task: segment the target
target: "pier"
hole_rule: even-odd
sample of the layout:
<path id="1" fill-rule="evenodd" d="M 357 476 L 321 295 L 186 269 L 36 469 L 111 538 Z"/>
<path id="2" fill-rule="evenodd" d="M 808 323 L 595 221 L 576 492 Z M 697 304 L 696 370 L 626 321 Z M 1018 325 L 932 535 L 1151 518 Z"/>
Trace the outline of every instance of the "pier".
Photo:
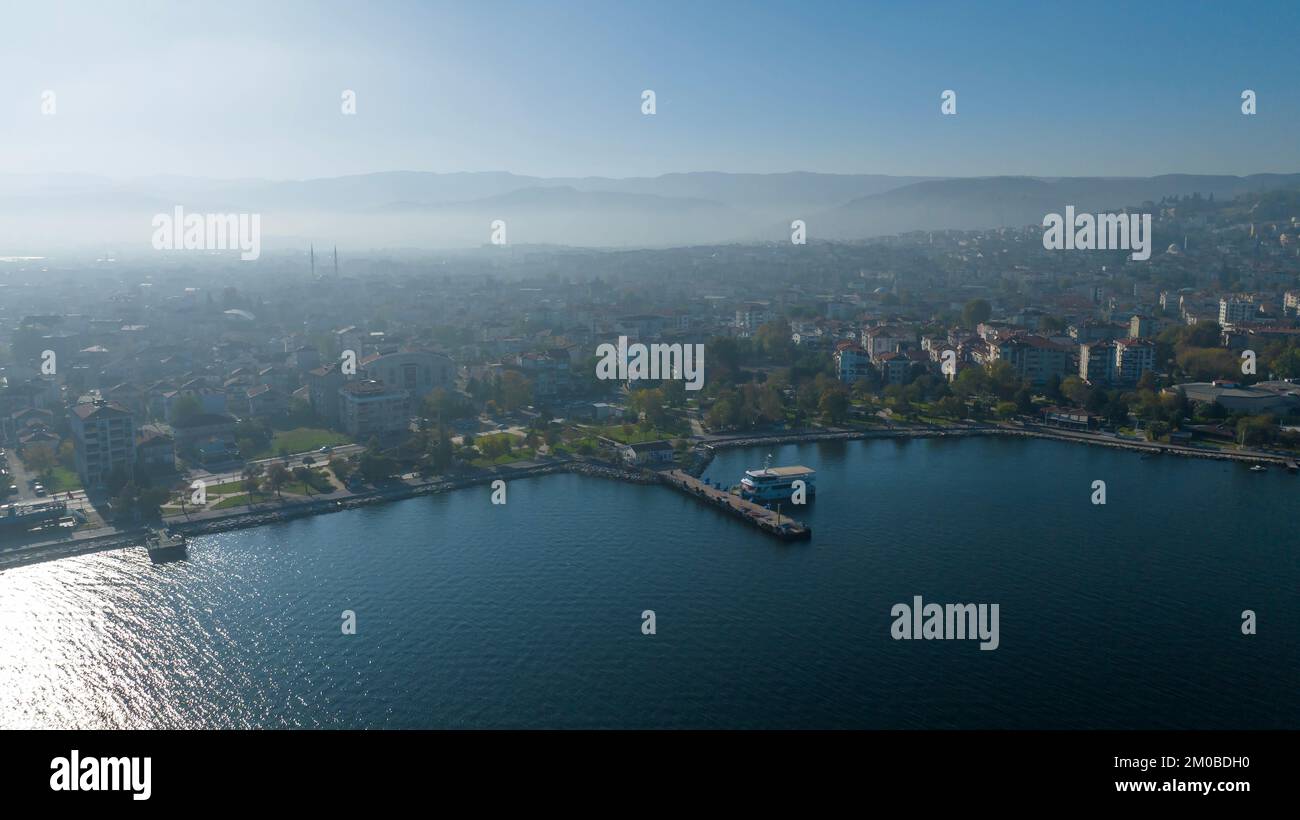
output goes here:
<path id="1" fill-rule="evenodd" d="M 714 488 L 681 470 L 672 470 L 658 474 L 664 482 L 715 507 L 747 521 L 761 530 L 784 540 L 804 540 L 811 538 L 811 529 L 803 523 L 740 497 L 732 493 Z"/>

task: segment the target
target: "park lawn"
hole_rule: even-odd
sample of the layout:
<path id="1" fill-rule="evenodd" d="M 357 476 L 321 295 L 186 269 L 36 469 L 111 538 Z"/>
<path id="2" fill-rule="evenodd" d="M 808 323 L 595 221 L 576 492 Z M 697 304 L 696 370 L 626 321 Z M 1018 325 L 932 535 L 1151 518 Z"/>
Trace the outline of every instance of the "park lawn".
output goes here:
<path id="1" fill-rule="evenodd" d="M 206 489 L 207 493 L 213 495 L 222 495 L 232 493 L 241 492 L 245 489 L 242 481 L 237 480 L 216 485 Z"/>
<path id="2" fill-rule="evenodd" d="M 272 453 L 279 454 L 282 450 L 286 450 L 290 453 L 299 453 L 318 450 L 321 446 L 336 446 L 351 443 L 345 435 L 330 430 L 315 428 L 296 428 L 288 431 L 278 431 L 274 433 L 271 445 Z"/>
<path id="3" fill-rule="evenodd" d="M 51 472 L 46 487 L 51 492 L 65 492 L 82 489 L 82 484 L 76 472 L 64 466 L 57 466 Z"/>
<path id="4" fill-rule="evenodd" d="M 337 446 L 352 443 L 345 435 L 327 429 L 299 427 L 289 430 L 275 431 L 269 446 L 259 448 L 253 452 L 243 452 L 243 457 L 247 460 L 252 460 L 276 456 L 280 455 L 282 449 L 292 454 L 316 451 L 323 446 Z"/>
<path id="5" fill-rule="evenodd" d="M 599 434 L 624 444 L 634 444 L 673 438 L 683 437 L 688 434 L 663 430 L 657 428 L 646 431 L 641 429 L 639 425 L 631 425 L 631 431 L 627 432 L 622 425 L 609 425 L 599 429 Z"/>
<path id="6" fill-rule="evenodd" d="M 495 466 L 502 466 L 520 461 L 529 460 L 535 457 L 535 452 L 527 448 L 520 448 L 499 456 L 494 459 L 490 459 L 484 456 L 473 460 L 471 463 L 475 466 L 481 468 L 487 468 Z"/>

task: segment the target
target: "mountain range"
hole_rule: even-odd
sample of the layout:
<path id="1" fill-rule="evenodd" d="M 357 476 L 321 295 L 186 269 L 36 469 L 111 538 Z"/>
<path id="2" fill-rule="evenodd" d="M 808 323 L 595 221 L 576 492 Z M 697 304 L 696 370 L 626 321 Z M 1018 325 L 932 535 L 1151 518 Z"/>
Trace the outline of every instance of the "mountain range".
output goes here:
<path id="1" fill-rule="evenodd" d="M 78 174 L 0 174 L 0 254 L 45 254 L 51 245 L 102 245 L 105 250 L 149 250 L 152 216 L 180 205 L 189 213 L 262 213 L 263 246 L 269 249 L 299 247 L 309 241 L 364 247 L 471 247 L 487 243 L 493 220 L 504 220 L 510 244 L 544 243 L 595 247 L 662 246 L 752 241 L 789 241 L 791 220 L 804 219 L 810 239 L 858 240 L 914 230 L 975 229 L 1041 224 L 1043 216 L 1072 204 L 1079 211 L 1117 210 L 1174 195 L 1199 194 L 1229 199 L 1244 193 L 1300 188 L 1300 174 L 1214 175 L 1169 175 L 1141 178 L 1076 177 L 1056 178 L 1009 176 L 942 178 L 796 172 L 768 174 L 682 173 L 630 178 L 542 178 L 502 172 L 453 173 L 393 172 L 288 181 L 157 176 L 125 180 Z"/>

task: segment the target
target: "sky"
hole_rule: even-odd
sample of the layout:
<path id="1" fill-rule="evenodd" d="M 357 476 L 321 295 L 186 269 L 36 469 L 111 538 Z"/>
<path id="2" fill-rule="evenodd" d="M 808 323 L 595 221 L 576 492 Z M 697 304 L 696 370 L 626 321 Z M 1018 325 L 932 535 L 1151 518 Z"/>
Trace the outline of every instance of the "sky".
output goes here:
<path id="1" fill-rule="evenodd" d="M 81 3 L 0 1 L 0 173 L 85 173 L 120 178 L 169 175 L 227 178 L 301 179 L 387 171 L 504 171 L 537 176 L 645 176 L 684 171 L 874 173 L 904 175 L 1146 176 L 1165 173 L 1300 172 L 1299 3 L 1119 2 L 676 2 L 394 2 L 111 0 Z M 1241 114 L 1242 90 L 1256 91 L 1258 114 Z M 957 115 L 943 116 L 940 95 L 956 91 Z M 356 115 L 340 113 L 343 90 L 356 93 Z M 656 114 L 640 113 L 645 89 L 656 92 Z M 55 112 L 42 114 L 43 92 L 54 91 Z"/>

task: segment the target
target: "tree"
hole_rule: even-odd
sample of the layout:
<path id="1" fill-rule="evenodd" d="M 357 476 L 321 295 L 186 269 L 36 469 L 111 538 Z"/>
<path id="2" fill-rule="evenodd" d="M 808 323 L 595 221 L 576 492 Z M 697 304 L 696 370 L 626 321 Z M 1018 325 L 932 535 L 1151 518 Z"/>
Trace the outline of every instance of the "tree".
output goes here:
<path id="1" fill-rule="evenodd" d="M 1272 440 L 1277 433 L 1273 417 L 1268 415 L 1254 415 L 1241 417 L 1238 421 L 1236 428 L 1239 446 L 1247 447 L 1266 443 Z"/>
<path id="2" fill-rule="evenodd" d="M 198 397 L 192 394 L 183 394 L 172 404 L 170 421 L 174 424 L 182 424 L 202 414 L 202 405 Z"/>
<path id="3" fill-rule="evenodd" d="M 988 391 L 989 387 L 988 375 L 983 367 L 969 366 L 961 369 L 952 383 L 952 391 L 960 396 L 973 396 L 982 394 Z"/>
<path id="4" fill-rule="evenodd" d="M 1090 392 L 1089 386 L 1079 378 L 1075 376 L 1068 376 L 1060 383 L 1060 391 L 1064 398 L 1072 404 L 1076 406 L 1083 406 L 1087 400 Z"/>
<path id="5" fill-rule="evenodd" d="M 51 444 L 34 444 L 23 449 L 22 460 L 28 469 L 43 476 L 49 475 L 57 464 L 57 459 Z"/>
<path id="6" fill-rule="evenodd" d="M 846 418 L 850 403 L 848 392 L 842 385 L 833 385 L 824 389 L 818 404 L 818 409 L 826 420 L 832 423 L 840 423 Z"/>
<path id="7" fill-rule="evenodd" d="M 260 479 L 263 474 L 264 469 L 260 463 L 251 463 L 245 467 L 241 474 L 241 480 L 243 487 L 247 494 L 248 502 L 249 507 L 253 503 L 254 495 L 260 484 Z"/>
<path id="8" fill-rule="evenodd" d="M 1022 388 L 1024 383 L 1010 362 L 1000 359 L 989 366 L 989 380 L 992 391 L 1000 400 L 1012 400 L 1018 390 Z"/>
<path id="9" fill-rule="evenodd" d="M 1027 387 L 1023 387 L 1014 395 L 1014 401 L 1017 412 L 1024 414 L 1032 414 L 1035 410 L 1031 390 Z"/>
<path id="10" fill-rule="evenodd" d="M 292 468 L 292 476 L 294 480 L 303 484 L 306 493 L 309 498 L 312 495 L 315 477 L 312 470 L 304 466 Z"/>
<path id="11" fill-rule="evenodd" d="M 433 451 L 431 460 L 433 468 L 441 473 L 451 466 L 453 458 L 451 435 L 447 428 L 440 422 L 438 426 L 438 439 Z"/>
<path id="12" fill-rule="evenodd" d="M 1044 394 L 1051 402 L 1059 402 L 1063 399 L 1062 386 L 1062 380 L 1059 374 L 1052 373 L 1049 377 L 1044 389 Z"/>
<path id="13" fill-rule="evenodd" d="M 271 465 L 267 471 L 267 483 L 270 489 L 275 492 L 278 498 L 282 499 L 282 489 L 285 484 L 290 482 L 293 476 L 285 465 L 281 463 L 276 463 Z"/>
<path id="14" fill-rule="evenodd" d="M 962 311 L 962 322 L 965 327 L 973 329 L 980 324 L 988 321 L 991 315 L 991 307 L 988 301 L 983 299 L 973 299 L 966 303 Z"/>
<path id="15" fill-rule="evenodd" d="M 507 370 L 501 376 L 501 390 L 502 404 L 506 411 L 512 411 L 532 403 L 532 383 L 517 371 Z"/>
<path id="16" fill-rule="evenodd" d="M 353 465 L 348 460 L 340 457 L 334 457 L 329 459 L 328 466 L 338 480 L 345 483 L 351 475 L 353 470 Z"/>
<path id="17" fill-rule="evenodd" d="M 393 459 L 378 453 L 366 452 L 361 457 L 359 471 L 367 481 L 374 481 L 392 476 L 396 472 L 397 464 Z"/>
<path id="18" fill-rule="evenodd" d="M 936 415 L 957 420 L 962 419 L 966 413 L 966 406 L 963 400 L 955 396 L 947 396 L 937 401 L 934 406 Z"/>

